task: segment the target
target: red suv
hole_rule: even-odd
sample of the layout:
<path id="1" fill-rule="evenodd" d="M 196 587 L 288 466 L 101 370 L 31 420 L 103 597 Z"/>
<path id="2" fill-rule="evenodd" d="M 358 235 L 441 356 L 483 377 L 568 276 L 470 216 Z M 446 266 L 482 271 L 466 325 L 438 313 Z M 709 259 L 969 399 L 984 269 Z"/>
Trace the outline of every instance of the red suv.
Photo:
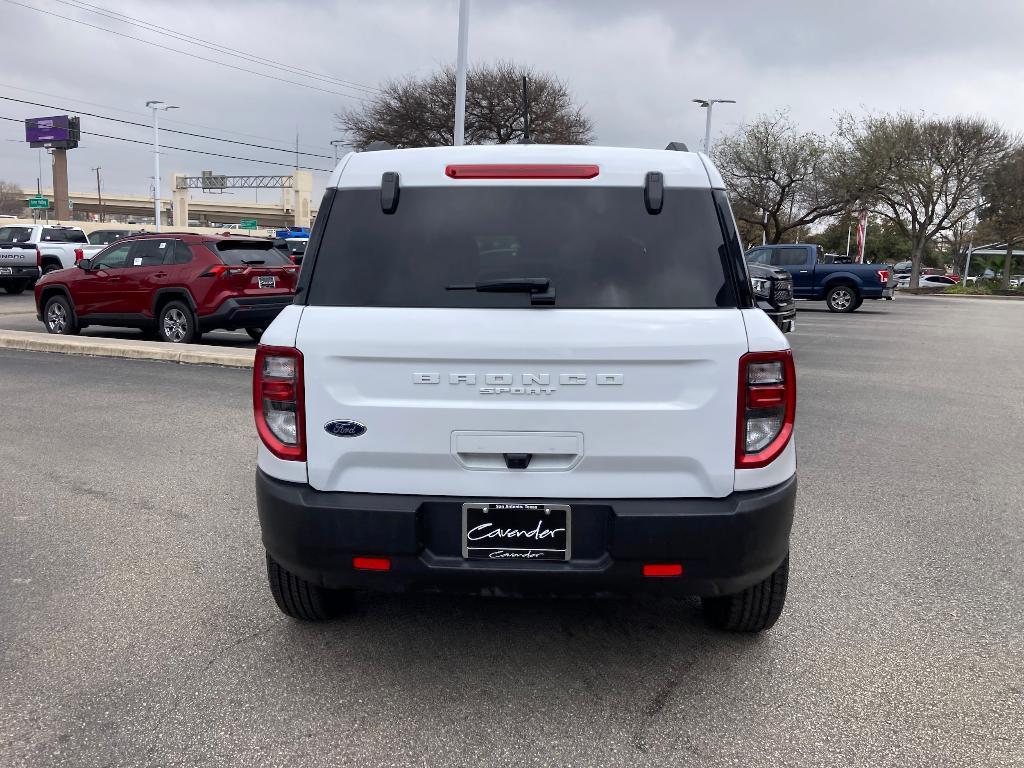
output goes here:
<path id="1" fill-rule="evenodd" d="M 139 328 L 158 335 L 167 342 L 184 343 L 198 340 L 203 332 L 215 329 L 245 329 L 255 341 L 283 308 L 292 302 L 299 269 L 268 240 L 191 234 L 150 234 L 116 241 L 91 259 L 80 260 L 76 269 L 66 269 L 43 275 L 34 286 L 37 315 L 51 334 L 74 334 L 90 324 Z"/>

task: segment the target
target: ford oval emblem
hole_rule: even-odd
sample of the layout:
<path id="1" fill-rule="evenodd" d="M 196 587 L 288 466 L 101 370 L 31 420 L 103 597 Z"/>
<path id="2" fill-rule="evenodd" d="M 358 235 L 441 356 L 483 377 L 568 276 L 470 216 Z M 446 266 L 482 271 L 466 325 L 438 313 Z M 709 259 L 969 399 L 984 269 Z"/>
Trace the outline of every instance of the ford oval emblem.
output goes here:
<path id="1" fill-rule="evenodd" d="M 349 420 L 335 420 L 325 424 L 324 429 L 330 434 L 339 437 L 357 437 L 363 435 L 368 430 L 365 426 L 357 421 Z"/>

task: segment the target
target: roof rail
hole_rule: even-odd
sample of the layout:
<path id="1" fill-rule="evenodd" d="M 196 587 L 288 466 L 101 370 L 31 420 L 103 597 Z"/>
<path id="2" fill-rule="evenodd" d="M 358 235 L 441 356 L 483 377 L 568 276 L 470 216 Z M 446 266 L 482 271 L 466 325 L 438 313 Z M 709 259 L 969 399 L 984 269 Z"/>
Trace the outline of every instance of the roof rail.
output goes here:
<path id="1" fill-rule="evenodd" d="M 677 151 L 688 152 L 688 148 L 686 144 L 682 142 L 672 141 L 665 148 L 665 150 L 673 151 Z"/>

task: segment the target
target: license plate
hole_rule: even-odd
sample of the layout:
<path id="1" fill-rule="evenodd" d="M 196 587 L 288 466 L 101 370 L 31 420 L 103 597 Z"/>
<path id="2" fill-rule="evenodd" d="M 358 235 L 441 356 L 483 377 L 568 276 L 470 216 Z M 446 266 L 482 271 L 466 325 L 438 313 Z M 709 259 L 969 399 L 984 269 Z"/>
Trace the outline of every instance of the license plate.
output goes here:
<path id="1" fill-rule="evenodd" d="M 498 561 L 568 560 L 571 555 L 571 508 L 566 505 L 554 505 L 511 503 L 468 503 L 463 505 L 463 556 L 468 559 L 484 559 Z"/>
<path id="2" fill-rule="evenodd" d="M 259 276 L 258 279 L 258 288 L 272 288 L 276 286 L 276 276 Z"/>

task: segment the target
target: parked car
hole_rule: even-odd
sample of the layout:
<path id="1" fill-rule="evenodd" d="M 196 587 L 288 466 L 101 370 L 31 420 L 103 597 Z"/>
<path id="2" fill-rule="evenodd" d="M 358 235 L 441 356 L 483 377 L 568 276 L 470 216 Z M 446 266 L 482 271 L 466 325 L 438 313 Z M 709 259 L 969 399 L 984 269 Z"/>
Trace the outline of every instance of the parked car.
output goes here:
<path id="1" fill-rule="evenodd" d="M 756 304 L 767 314 L 784 333 L 788 333 L 795 329 L 796 306 L 793 298 L 792 279 L 789 273 L 782 269 L 761 264 L 747 264 Z"/>
<path id="2" fill-rule="evenodd" d="M 820 245 L 810 244 L 758 246 L 747 252 L 747 263 L 757 263 L 783 268 L 793 276 L 794 297 L 798 300 L 823 300 L 831 312 L 852 312 L 859 308 L 864 300 L 891 299 L 895 285 L 888 267 L 884 265 L 862 264 L 824 264 L 824 250 Z"/>
<path id="3" fill-rule="evenodd" d="M 310 621 L 341 614 L 350 590 L 444 590 L 492 594 L 640 592 L 701 596 L 707 621 L 728 630 L 761 631 L 773 625 L 784 606 L 796 485 L 795 449 L 792 437 L 796 385 L 792 354 L 784 335 L 755 304 L 722 178 L 707 157 L 691 152 L 533 144 L 381 150 L 347 155 L 322 202 L 295 305 L 285 308 L 266 332 L 255 358 L 253 402 L 258 436 L 256 495 L 271 592 L 283 613 Z"/>
<path id="4" fill-rule="evenodd" d="M 12 226 L 0 226 L 0 283 L 8 294 L 20 294 L 42 274 L 71 267 L 81 260 L 100 250 L 99 246 L 89 245 L 85 234 L 80 228 L 51 225 Z"/>
<path id="5" fill-rule="evenodd" d="M 130 236 L 133 232 L 129 229 L 105 229 L 101 230 L 95 230 L 87 235 L 90 244 L 95 245 L 108 245 L 120 239 Z"/>
<path id="6" fill-rule="evenodd" d="M 920 275 L 918 288 L 946 288 L 959 284 L 952 277 L 945 275 Z M 908 288 L 910 285 L 910 275 L 901 275 L 898 279 L 897 284 L 899 288 Z"/>
<path id="7" fill-rule="evenodd" d="M 157 333 L 165 342 L 183 343 L 198 340 L 202 333 L 213 329 L 244 330 L 257 341 L 268 324 L 293 299 L 298 268 L 276 251 L 268 240 L 190 234 L 154 233 L 117 241 L 90 259 L 83 259 L 76 268 L 42 276 L 35 286 L 37 316 L 52 334 L 73 334 L 90 325 L 133 327 Z"/>

